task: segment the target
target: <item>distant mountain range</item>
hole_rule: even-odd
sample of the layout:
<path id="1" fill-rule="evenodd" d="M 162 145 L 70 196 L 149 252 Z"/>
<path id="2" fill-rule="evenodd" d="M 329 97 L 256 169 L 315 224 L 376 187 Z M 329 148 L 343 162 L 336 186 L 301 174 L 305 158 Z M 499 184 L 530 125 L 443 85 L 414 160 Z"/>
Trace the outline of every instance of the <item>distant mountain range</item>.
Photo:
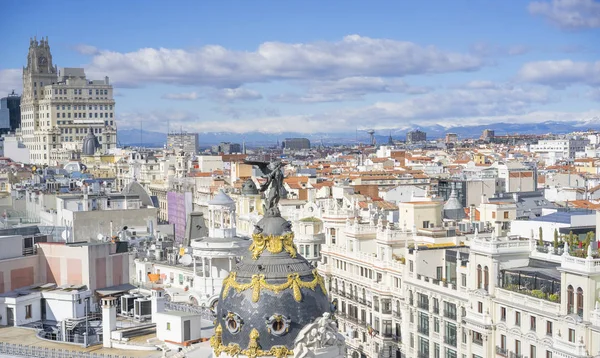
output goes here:
<path id="1" fill-rule="evenodd" d="M 471 126 L 446 126 L 437 125 L 409 127 L 376 131 L 375 136 L 378 143 L 387 143 L 390 134 L 394 140 L 404 140 L 408 131 L 419 129 L 426 132 L 428 140 L 444 137 L 446 133 L 456 133 L 461 138 L 478 138 L 485 129 L 494 130 L 496 135 L 519 134 L 545 134 L 549 133 L 560 134 L 591 129 L 600 131 L 600 117 L 584 121 L 560 122 L 549 121 L 538 123 L 499 123 Z M 295 132 L 265 133 L 256 131 L 247 133 L 219 132 L 199 132 L 200 147 L 205 148 L 223 142 L 241 143 L 245 141 L 248 146 L 272 146 L 286 138 L 299 137 L 306 137 L 315 145 L 322 142 L 326 145 L 337 144 L 349 144 L 358 142 L 365 143 L 369 142 L 369 135 L 364 131 L 357 132 L 304 134 Z M 141 145 L 147 147 L 163 147 L 166 142 L 167 134 L 163 133 L 150 131 L 142 131 L 135 129 L 124 129 L 118 131 L 117 139 L 121 146 L 137 146 Z"/>

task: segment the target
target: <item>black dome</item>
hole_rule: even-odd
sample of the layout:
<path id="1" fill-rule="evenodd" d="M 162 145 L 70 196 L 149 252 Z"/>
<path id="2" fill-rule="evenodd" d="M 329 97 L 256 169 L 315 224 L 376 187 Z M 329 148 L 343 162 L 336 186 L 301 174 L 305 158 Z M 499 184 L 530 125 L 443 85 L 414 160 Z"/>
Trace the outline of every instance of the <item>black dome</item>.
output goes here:
<path id="1" fill-rule="evenodd" d="M 258 189 L 256 185 L 252 179 L 247 179 L 242 185 L 242 194 L 245 195 L 258 195 L 259 193 Z"/>
<path id="2" fill-rule="evenodd" d="M 83 140 L 82 153 L 83 155 L 90 156 L 94 155 L 97 149 L 101 147 L 99 142 L 97 138 L 93 133 L 93 129 L 91 128 L 90 128 L 86 137 L 85 136 Z"/>
<path id="3" fill-rule="evenodd" d="M 298 254 L 293 241 L 293 234 L 290 223 L 279 216 L 266 216 L 256 226 L 253 243 L 248 252 L 224 282 L 217 310 L 216 327 L 221 326 L 223 347 L 234 343 L 244 350 L 249 346 L 251 333 L 255 336 L 258 332 L 258 342 L 262 350 L 268 350 L 274 347 L 286 347 L 290 350 L 294 348 L 294 342 L 298 334 L 304 327 L 330 310 L 324 281 L 308 261 Z"/>

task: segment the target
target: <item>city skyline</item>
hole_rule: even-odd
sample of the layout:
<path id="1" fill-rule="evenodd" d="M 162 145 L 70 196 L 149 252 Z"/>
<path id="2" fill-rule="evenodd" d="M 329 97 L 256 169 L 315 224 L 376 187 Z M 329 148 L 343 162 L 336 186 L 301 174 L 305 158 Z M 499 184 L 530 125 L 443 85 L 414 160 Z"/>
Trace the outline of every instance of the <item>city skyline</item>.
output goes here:
<path id="1" fill-rule="evenodd" d="M 273 4 L 227 2 L 209 5 L 184 2 L 169 8 L 153 3 L 134 2 L 125 4 L 109 1 L 99 8 L 89 4 L 67 9 L 43 2 L 23 4 L 9 3 L 4 7 L 12 14 L 0 27 L 12 35 L 5 38 L 5 50 L 0 56 L 0 96 L 13 90 L 22 91 L 22 68 L 26 63 L 28 38 L 48 36 L 54 61 L 59 67 L 84 67 L 88 78 L 101 79 L 108 75 L 115 88 L 118 129 L 144 128 L 165 132 L 168 124 L 188 131 L 275 132 L 291 131 L 302 133 L 328 132 L 337 133 L 357 128 L 394 129 L 436 124 L 442 125 L 587 120 L 600 116 L 600 63 L 597 49 L 592 46 L 600 33 L 600 2 L 590 0 L 554 0 L 531 2 L 512 2 L 485 6 L 464 1 L 397 4 L 390 2 L 345 2 L 344 7 L 308 2 Z M 90 21 L 88 14 L 120 25 L 115 27 L 106 21 Z M 26 20 L 33 26 L 16 26 Z M 55 21 L 62 16 L 70 21 Z"/>

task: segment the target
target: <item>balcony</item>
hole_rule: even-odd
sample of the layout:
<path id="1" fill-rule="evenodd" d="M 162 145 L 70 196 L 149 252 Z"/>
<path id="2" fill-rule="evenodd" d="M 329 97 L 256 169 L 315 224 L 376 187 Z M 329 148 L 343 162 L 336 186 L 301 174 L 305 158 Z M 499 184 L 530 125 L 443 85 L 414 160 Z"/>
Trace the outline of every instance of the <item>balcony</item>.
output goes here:
<path id="1" fill-rule="evenodd" d="M 456 320 L 457 316 L 457 315 L 456 311 L 446 310 L 444 310 L 444 317 L 448 318 L 449 319 Z"/>
<path id="2" fill-rule="evenodd" d="M 480 338 L 473 337 L 473 338 L 472 342 L 477 345 L 482 346 L 483 346 L 483 340 L 484 339 Z"/>
<path id="3" fill-rule="evenodd" d="M 457 347 L 457 341 L 456 337 L 451 337 L 445 336 L 444 339 L 444 343 L 454 347 Z"/>
<path id="4" fill-rule="evenodd" d="M 401 312 L 397 311 L 393 311 L 392 313 L 393 317 L 400 319 L 401 319 Z"/>
<path id="5" fill-rule="evenodd" d="M 501 356 L 506 357 L 508 356 L 508 349 L 498 346 L 496 346 L 496 354 Z"/>
<path id="6" fill-rule="evenodd" d="M 512 358 L 523 358 L 523 355 L 518 353 L 510 352 L 509 357 Z"/>
<path id="7" fill-rule="evenodd" d="M 495 291 L 496 298 L 505 301 L 518 303 L 520 306 L 545 312 L 559 314 L 560 312 L 560 298 L 557 299 L 558 303 L 547 299 L 526 294 L 521 290 L 512 291 L 505 288 L 497 288 Z"/>
<path id="8" fill-rule="evenodd" d="M 428 336 L 429 336 L 429 327 L 427 326 L 418 326 L 418 333 Z"/>
<path id="9" fill-rule="evenodd" d="M 419 309 L 427 310 L 428 312 L 429 308 L 429 302 L 427 301 L 419 300 L 417 305 Z"/>
<path id="10" fill-rule="evenodd" d="M 418 358 L 428 358 L 430 357 L 429 352 L 418 352 L 417 355 Z"/>

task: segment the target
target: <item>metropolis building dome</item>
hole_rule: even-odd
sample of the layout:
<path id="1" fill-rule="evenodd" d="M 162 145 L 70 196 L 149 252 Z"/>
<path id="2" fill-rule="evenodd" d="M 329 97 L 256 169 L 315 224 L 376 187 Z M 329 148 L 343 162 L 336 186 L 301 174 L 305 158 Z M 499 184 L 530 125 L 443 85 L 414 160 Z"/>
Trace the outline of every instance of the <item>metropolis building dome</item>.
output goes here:
<path id="1" fill-rule="evenodd" d="M 261 192 L 269 188 L 265 204 L 265 216 L 256 225 L 252 236 L 253 242 L 237 266 L 224 281 L 216 313 L 215 335 L 210 339 L 215 357 L 285 357 L 289 356 L 308 357 L 307 352 L 318 348 L 306 346 L 307 336 L 315 337 L 320 331 L 319 349 L 330 352 L 324 355 L 318 353 L 317 357 L 338 357 L 342 349 L 344 338 L 337 331 L 337 327 L 330 317 L 331 305 L 328 299 L 324 280 L 305 258 L 299 255 L 296 248 L 291 223 L 282 218 L 277 207 L 279 191 L 283 181 L 280 165 L 269 164 L 271 171 L 266 177 L 268 182 L 261 187 Z"/>

